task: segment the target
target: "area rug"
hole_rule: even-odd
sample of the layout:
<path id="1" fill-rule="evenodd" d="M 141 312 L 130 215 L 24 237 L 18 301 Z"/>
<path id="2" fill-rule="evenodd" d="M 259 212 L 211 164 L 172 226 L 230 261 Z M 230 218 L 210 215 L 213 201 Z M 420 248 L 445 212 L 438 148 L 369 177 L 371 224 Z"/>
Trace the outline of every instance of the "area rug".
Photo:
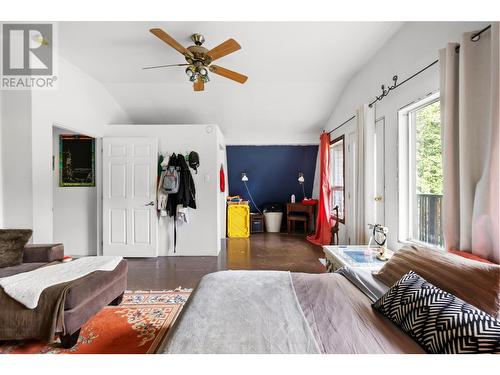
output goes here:
<path id="1" fill-rule="evenodd" d="M 72 349 L 63 349 L 58 342 L 51 344 L 31 340 L 23 341 L 8 341 L 0 344 L 0 354 L 138 354 L 155 353 L 189 297 L 193 289 L 178 288 L 172 291 L 126 291 L 123 301 L 119 306 L 109 306 L 103 309 L 83 326 L 77 343 Z"/>

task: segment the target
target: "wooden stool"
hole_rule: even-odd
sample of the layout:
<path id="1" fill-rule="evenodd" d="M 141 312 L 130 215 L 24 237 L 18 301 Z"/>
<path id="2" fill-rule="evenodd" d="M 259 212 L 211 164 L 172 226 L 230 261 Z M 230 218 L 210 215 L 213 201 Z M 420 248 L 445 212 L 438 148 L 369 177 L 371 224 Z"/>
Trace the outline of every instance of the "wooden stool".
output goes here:
<path id="1" fill-rule="evenodd" d="M 295 222 L 299 221 L 304 223 L 304 233 L 307 234 L 308 232 L 308 217 L 304 215 L 293 215 L 293 214 L 287 216 L 287 231 L 289 234 L 291 230 L 295 231 Z"/>

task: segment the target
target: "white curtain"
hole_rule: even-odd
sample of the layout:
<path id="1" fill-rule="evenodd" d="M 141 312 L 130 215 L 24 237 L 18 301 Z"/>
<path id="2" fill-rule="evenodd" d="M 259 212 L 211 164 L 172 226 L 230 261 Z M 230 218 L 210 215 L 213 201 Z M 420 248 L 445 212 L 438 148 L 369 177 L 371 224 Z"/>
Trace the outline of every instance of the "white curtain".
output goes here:
<path id="1" fill-rule="evenodd" d="M 443 149 L 444 181 L 443 226 L 446 249 L 457 249 L 466 251 L 498 263 L 499 257 L 499 102 L 499 23 L 493 23 L 491 29 L 482 33 L 479 41 L 471 41 L 472 32 L 463 34 L 459 49 L 456 51 L 457 44 L 451 43 L 440 51 L 441 116 L 443 127 Z"/>
<path id="2" fill-rule="evenodd" d="M 355 153 L 354 200 L 353 198 L 354 212 L 354 227 L 352 233 L 354 244 L 366 244 L 368 240 L 367 232 L 368 234 L 367 225 L 370 220 L 372 211 L 370 203 L 372 202 L 372 174 L 374 170 L 373 162 L 374 158 L 369 156 L 373 150 L 373 139 L 375 123 L 375 116 L 374 109 L 365 104 L 360 107 L 357 111 L 357 125 L 356 130 Z"/>

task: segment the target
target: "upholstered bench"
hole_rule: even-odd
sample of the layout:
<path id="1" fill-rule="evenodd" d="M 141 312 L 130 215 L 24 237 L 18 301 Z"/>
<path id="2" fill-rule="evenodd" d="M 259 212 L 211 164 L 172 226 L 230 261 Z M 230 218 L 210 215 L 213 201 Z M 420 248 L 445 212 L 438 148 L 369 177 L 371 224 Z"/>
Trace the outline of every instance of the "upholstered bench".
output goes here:
<path id="1" fill-rule="evenodd" d="M 62 334 L 62 327 L 57 327 L 56 331 L 60 333 L 61 344 L 65 348 L 70 348 L 77 343 L 81 326 L 104 307 L 111 304 L 116 306 L 120 303 L 127 284 L 127 262 L 123 259 L 113 271 L 97 271 L 72 282 L 67 291 L 64 308 L 64 334 Z M 48 245 L 26 245 L 23 257 L 23 263 L 17 266 L 0 268 L 0 278 L 30 271 L 52 262 L 57 262 L 62 260 L 64 256 L 64 248 L 62 244 L 52 244 Z M 0 336 L 0 340 L 5 339 Z"/>

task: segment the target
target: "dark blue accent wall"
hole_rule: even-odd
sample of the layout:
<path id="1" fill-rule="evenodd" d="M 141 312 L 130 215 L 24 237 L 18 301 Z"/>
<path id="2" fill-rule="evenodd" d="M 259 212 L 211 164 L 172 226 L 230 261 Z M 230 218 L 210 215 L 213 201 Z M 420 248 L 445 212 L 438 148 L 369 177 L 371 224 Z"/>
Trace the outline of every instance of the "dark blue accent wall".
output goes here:
<path id="1" fill-rule="evenodd" d="M 249 179 L 247 183 L 255 202 L 260 208 L 267 203 L 285 203 L 290 201 L 290 196 L 295 193 L 297 201 L 302 200 L 303 196 L 302 190 L 297 180 L 299 171 L 304 173 L 306 197 L 310 198 L 312 193 L 318 146 L 289 146 L 278 145 L 274 146 L 227 146 L 227 168 L 229 191 L 230 195 L 240 195 L 246 199 L 250 199 L 241 178 L 241 173 L 246 172 Z M 255 208 L 251 205 L 251 211 L 256 212 Z"/>

